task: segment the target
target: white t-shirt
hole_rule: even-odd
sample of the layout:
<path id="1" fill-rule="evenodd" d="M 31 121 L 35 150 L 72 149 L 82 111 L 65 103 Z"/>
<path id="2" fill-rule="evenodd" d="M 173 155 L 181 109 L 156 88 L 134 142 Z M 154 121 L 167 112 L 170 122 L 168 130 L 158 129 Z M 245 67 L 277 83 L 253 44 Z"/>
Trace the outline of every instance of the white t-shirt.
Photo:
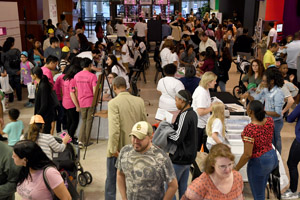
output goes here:
<path id="1" fill-rule="evenodd" d="M 270 37 L 273 37 L 273 39 L 272 43 L 276 43 L 277 37 L 277 30 L 276 32 L 275 28 L 271 28 L 268 34 L 267 41 L 267 45 L 269 45 L 270 39 Z"/>
<path id="2" fill-rule="evenodd" d="M 144 42 L 140 42 L 139 45 L 140 52 L 143 53 L 146 49 L 146 44 L 145 46 Z"/>
<path id="3" fill-rule="evenodd" d="M 119 66 L 114 65 L 111 70 L 111 72 L 115 73 L 119 76 L 123 77 L 125 79 L 126 83 L 126 87 L 128 87 L 125 89 L 129 89 L 130 88 L 129 79 L 128 75 L 126 74 L 126 70 L 123 66 L 124 70 L 123 72 L 122 70 L 117 67 Z"/>
<path id="4" fill-rule="evenodd" d="M 218 133 L 218 137 L 221 142 L 224 143 L 225 143 L 225 139 L 222 134 L 223 128 L 223 127 L 222 123 L 220 119 L 216 118 L 213 122 L 212 127 L 212 133 Z M 207 148 L 210 150 L 211 147 L 216 144 L 215 140 L 211 137 L 208 136 L 207 141 Z"/>
<path id="5" fill-rule="evenodd" d="M 207 114 L 200 117 L 197 111 L 198 108 L 209 108 L 211 104 L 211 99 L 210 94 L 208 89 L 204 89 L 202 86 L 198 86 L 195 90 L 192 96 L 193 102 L 192 101 L 192 106 L 195 112 L 197 113 L 198 117 L 198 123 L 197 127 L 200 128 L 205 128 L 206 125 L 209 117 L 210 115 L 210 113 Z"/>
<path id="6" fill-rule="evenodd" d="M 204 51 L 205 52 L 207 47 L 210 47 L 208 46 L 212 47 L 215 52 L 217 51 L 216 43 L 211 39 L 209 37 L 205 43 L 202 41 L 200 42 L 199 47 L 199 51 L 200 53 Z"/>
<path id="7" fill-rule="evenodd" d="M 116 27 L 117 32 L 117 36 L 120 37 L 126 37 L 126 33 L 124 32 L 128 29 L 127 28 L 124 24 L 116 24 L 115 29 Z"/>
<path id="8" fill-rule="evenodd" d="M 126 42 L 122 47 L 121 52 L 122 50 L 122 63 L 131 63 L 133 59 L 131 58 L 129 53 L 129 49 L 128 49 L 129 47 Z M 124 51 L 126 54 L 123 54 Z"/>
<path id="9" fill-rule="evenodd" d="M 168 64 L 173 63 L 171 58 L 172 54 L 171 50 L 169 48 L 165 48 L 160 52 L 161 62 L 161 66 L 163 67 Z"/>
<path id="10" fill-rule="evenodd" d="M 159 103 L 159 108 L 164 109 L 168 111 L 176 111 L 178 110 L 176 106 L 175 100 L 175 96 L 178 92 L 178 91 L 186 89 L 184 87 L 184 86 L 181 81 L 180 81 L 173 77 L 172 77 L 167 76 L 159 80 L 157 87 L 157 90 L 161 92 L 163 94 L 160 96 Z"/>
<path id="11" fill-rule="evenodd" d="M 300 40 L 295 40 L 285 46 L 288 48 L 286 49 L 287 53 L 287 57 L 286 61 L 288 65 L 288 68 L 292 69 L 296 69 L 300 67 Z"/>
<path id="12" fill-rule="evenodd" d="M 147 24 L 142 22 L 139 22 L 135 24 L 134 29 L 136 32 L 137 30 L 137 36 L 140 37 L 145 37 L 145 32 L 147 29 Z"/>

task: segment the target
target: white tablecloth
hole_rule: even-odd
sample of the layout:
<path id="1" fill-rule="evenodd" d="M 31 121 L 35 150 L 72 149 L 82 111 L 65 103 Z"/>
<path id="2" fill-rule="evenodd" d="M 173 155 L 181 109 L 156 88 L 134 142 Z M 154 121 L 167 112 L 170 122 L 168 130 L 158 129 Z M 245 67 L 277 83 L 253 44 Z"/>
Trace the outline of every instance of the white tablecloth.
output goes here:
<path id="1" fill-rule="evenodd" d="M 115 42 L 117 39 L 117 35 L 108 35 L 107 38 L 111 40 L 113 42 Z M 127 37 L 127 41 L 132 41 L 132 36 L 127 36 L 126 39 Z"/>

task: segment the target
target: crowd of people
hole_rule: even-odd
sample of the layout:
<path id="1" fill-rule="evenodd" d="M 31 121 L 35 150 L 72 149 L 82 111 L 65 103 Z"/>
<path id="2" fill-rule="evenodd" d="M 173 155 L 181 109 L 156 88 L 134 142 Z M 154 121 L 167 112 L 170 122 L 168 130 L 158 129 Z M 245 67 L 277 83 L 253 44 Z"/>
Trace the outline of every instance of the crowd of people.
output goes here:
<path id="1" fill-rule="evenodd" d="M 32 46 L 28 51 L 21 51 L 14 47 L 15 39 L 9 36 L 4 43 L 1 53 L 1 78 L 6 78 L 13 91 L 8 92 L 1 84 L 3 92 L 0 96 L 12 107 L 14 99 L 14 89 L 18 101 L 22 101 L 22 87 L 26 86 L 30 95 L 24 107 L 34 107 L 28 130 L 24 130 L 23 122 L 18 119 L 21 113 L 18 109 L 10 108 L 8 114 L 11 122 L 4 126 L 2 106 L 9 106 L 0 103 L 0 140 L 8 140 L 8 145 L 0 142 L 1 153 L 0 158 L 4 165 L 0 175 L 0 199 L 12 199 L 16 190 L 23 199 L 52 199 L 53 194 L 60 199 L 72 199 L 53 161 L 53 152 L 63 152 L 70 141 L 81 148 L 91 145 L 90 136 L 93 118 L 98 75 L 106 72 L 107 78 L 103 83 L 103 92 L 100 96 L 101 100 L 108 101 L 108 136 L 105 193 L 105 200 L 116 200 L 116 185 L 123 199 L 176 199 L 177 195 L 181 199 L 243 199 L 244 182 L 239 171 L 247 163 L 247 175 L 253 197 L 258 200 L 265 199 L 265 190 L 270 173 L 279 166 L 276 151 L 282 152 L 281 132 L 285 120 L 292 123 L 298 119 L 295 130 L 296 137 L 291 147 L 287 163 L 290 175 L 290 186 L 282 195 L 283 199 L 298 198 L 298 169 L 300 146 L 300 109 L 298 104 L 290 114 L 289 111 L 294 103 L 299 104 L 298 86 L 300 81 L 299 67 L 300 45 L 300 31 L 278 43 L 277 33 L 273 23 L 269 22 L 269 28 L 258 45 L 258 55 L 253 49 L 255 41 L 248 34 L 249 30 L 243 27 L 235 11 L 232 19 L 219 21 L 214 14 L 206 13 L 202 19 L 192 13 L 186 19 L 177 10 L 169 23 L 158 15 L 156 20 L 162 20 L 162 43 L 157 45 L 157 61 L 164 75 L 157 84 L 157 90 L 160 94 L 158 107 L 171 115 L 173 119 L 160 121 L 156 131 L 147 121 L 147 115 L 143 98 L 132 95 L 132 76 L 136 71 L 136 62 L 147 58 L 149 46 L 147 25 L 141 16 L 132 31 L 119 20 L 114 28 L 109 20 L 104 27 L 99 21 L 95 27 L 95 34 L 98 40 L 95 44 L 91 43 L 84 34 L 85 28 L 84 22 L 79 18 L 74 31 L 62 14 L 59 22 L 54 26 L 50 18 L 44 26 L 44 41 L 38 41 L 31 33 L 27 38 Z M 247 104 L 246 112 L 251 120 L 240 135 L 244 144 L 244 151 L 239 161 L 235 164 L 235 157 L 231 151 L 226 130 L 224 103 L 211 98 L 210 92 L 219 88 L 224 93 L 234 55 L 251 63 L 242 81 L 247 90 L 241 97 Z M 204 163 L 204 171 L 188 185 L 190 167 L 195 164 L 196 154 L 202 150 L 208 154 Z M 66 131 L 60 144 L 54 138 L 55 128 L 57 136 Z M 106 36 L 110 35 L 117 32 L 117 41 L 109 41 Z M 78 137 L 76 133 L 80 119 L 81 123 Z M 134 33 L 131 41 L 128 36 L 129 32 Z"/>

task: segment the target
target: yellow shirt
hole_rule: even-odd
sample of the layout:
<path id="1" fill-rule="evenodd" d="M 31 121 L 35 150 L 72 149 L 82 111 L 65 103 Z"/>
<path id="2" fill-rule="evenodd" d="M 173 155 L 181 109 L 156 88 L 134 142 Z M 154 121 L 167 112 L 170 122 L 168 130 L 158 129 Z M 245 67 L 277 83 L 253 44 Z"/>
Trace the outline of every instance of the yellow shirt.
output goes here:
<path id="1" fill-rule="evenodd" d="M 271 51 L 269 50 L 267 50 L 264 56 L 263 61 L 263 62 L 265 69 L 267 69 L 266 64 L 267 63 L 269 63 L 271 65 L 275 65 L 276 63 L 275 57 Z"/>

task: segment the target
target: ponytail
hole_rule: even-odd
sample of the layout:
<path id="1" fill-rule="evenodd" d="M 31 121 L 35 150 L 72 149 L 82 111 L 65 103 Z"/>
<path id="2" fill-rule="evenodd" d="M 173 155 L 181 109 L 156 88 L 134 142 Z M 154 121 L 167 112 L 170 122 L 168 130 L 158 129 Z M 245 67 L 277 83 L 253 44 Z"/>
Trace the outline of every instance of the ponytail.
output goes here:
<path id="1" fill-rule="evenodd" d="M 27 134 L 24 135 L 26 140 L 30 140 L 34 142 L 36 142 L 39 136 L 39 134 L 43 126 L 43 124 L 39 123 L 34 123 L 30 125 Z"/>
<path id="2" fill-rule="evenodd" d="M 249 109 L 254 112 L 254 115 L 257 120 L 261 122 L 262 121 L 264 120 L 266 112 L 265 112 L 263 104 L 259 101 L 258 100 L 254 100 L 250 102 L 249 105 Z"/>

